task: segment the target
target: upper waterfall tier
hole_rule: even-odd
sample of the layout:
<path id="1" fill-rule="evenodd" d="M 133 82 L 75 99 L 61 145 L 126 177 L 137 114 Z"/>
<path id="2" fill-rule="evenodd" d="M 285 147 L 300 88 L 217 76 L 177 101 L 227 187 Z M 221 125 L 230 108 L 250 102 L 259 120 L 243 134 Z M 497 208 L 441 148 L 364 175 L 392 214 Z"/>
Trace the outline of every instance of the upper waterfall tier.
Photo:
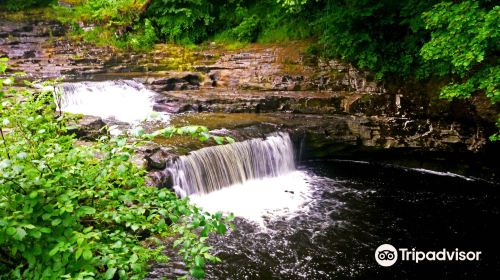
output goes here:
<path id="1" fill-rule="evenodd" d="M 130 123 L 136 123 L 152 117 L 155 114 L 165 121 L 167 116 L 158 112 L 154 113 L 153 109 L 155 92 L 147 89 L 141 84 L 130 80 L 118 80 L 116 81 L 90 82 L 68 83 L 63 84 L 60 88 L 61 92 L 60 100 L 58 105 L 62 111 L 80 114 L 97 116 L 105 119 L 112 118 L 118 121 Z"/>

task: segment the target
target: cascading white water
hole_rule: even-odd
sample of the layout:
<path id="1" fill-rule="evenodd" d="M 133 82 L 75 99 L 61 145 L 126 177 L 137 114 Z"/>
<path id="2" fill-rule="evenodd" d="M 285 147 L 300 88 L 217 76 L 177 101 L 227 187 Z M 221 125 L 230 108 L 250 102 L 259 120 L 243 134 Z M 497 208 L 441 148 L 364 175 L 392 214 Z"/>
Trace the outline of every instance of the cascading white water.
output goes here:
<path id="1" fill-rule="evenodd" d="M 181 157 L 171 165 L 167 167 L 167 171 L 173 176 L 174 188 L 179 195 L 184 196 L 194 194 L 205 194 L 236 184 L 240 184 L 250 180 L 283 175 L 295 170 L 293 145 L 288 134 L 284 133 L 279 133 L 268 136 L 266 139 L 255 139 L 226 145 L 210 147 L 195 151 L 186 156 Z"/>
<path id="2" fill-rule="evenodd" d="M 216 146 L 202 149 L 181 157 L 166 168 L 166 172 L 172 175 L 175 191 L 181 196 L 189 196 L 190 200 L 206 211 L 231 213 L 263 225 L 266 217 L 278 215 L 282 217 L 289 214 L 296 213 L 305 205 L 310 196 L 309 177 L 306 172 L 296 170 L 295 166 L 293 145 L 288 133 L 276 133 L 264 139 L 255 139 L 222 146 Z"/>
<path id="3" fill-rule="evenodd" d="M 91 82 L 65 83 L 59 89 L 61 94 L 59 104 L 61 110 L 67 112 L 101 117 L 105 119 L 112 118 L 118 121 L 130 123 L 136 123 L 151 117 L 153 113 L 163 120 L 167 120 L 167 115 L 158 113 L 154 113 L 153 109 L 155 92 L 147 89 L 141 84 L 131 80 L 119 80 L 115 81 Z"/>

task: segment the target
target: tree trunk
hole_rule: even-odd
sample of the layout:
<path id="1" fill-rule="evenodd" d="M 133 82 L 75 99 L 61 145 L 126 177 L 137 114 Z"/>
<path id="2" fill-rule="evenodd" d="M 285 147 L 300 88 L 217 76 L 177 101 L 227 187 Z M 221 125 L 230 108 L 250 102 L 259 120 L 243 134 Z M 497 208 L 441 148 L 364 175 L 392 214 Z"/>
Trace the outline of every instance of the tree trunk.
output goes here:
<path id="1" fill-rule="evenodd" d="M 152 4 L 153 0 L 147 0 L 143 5 L 141 8 L 141 12 L 139 16 L 139 17 L 141 20 L 143 16 L 146 12 L 151 4 Z"/>

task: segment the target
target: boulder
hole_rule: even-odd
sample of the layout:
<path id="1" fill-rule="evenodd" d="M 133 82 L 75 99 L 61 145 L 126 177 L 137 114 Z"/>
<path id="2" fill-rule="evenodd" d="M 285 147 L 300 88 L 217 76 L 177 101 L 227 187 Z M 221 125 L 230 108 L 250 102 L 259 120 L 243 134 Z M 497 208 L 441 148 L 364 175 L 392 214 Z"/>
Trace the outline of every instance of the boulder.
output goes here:
<path id="1" fill-rule="evenodd" d="M 146 169 L 149 170 L 161 170 L 165 169 L 166 166 L 169 161 L 175 160 L 178 156 L 170 152 L 170 150 L 166 148 L 160 147 L 158 147 L 144 153 L 144 158 L 146 161 Z"/>
<path id="2" fill-rule="evenodd" d="M 172 189 L 173 187 L 173 179 L 171 175 L 168 171 L 161 171 L 155 170 L 157 171 L 150 171 L 146 179 L 146 184 L 149 186 L 161 188 L 165 188 Z"/>
<path id="3" fill-rule="evenodd" d="M 99 117 L 93 116 L 84 116 L 75 122 L 70 124 L 68 131 L 70 134 L 74 133 L 77 138 L 85 140 L 95 140 L 99 138 L 104 135 L 108 134 L 107 126 L 105 122 Z"/>

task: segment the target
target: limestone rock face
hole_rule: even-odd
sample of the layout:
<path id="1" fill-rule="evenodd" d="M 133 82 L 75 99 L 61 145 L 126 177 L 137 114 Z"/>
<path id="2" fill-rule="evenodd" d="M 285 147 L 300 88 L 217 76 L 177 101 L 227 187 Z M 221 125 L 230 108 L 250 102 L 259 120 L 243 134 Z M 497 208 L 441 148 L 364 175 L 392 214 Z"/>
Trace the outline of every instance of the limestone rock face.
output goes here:
<path id="1" fill-rule="evenodd" d="M 209 78 L 203 85 L 220 88 L 228 88 L 232 90 L 254 90 L 277 91 L 315 91 L 319 90 L 376 93 L 384 93 L 385 89 L 370 79 L 369 74 L 358 70 L 351 65 L 335 60 L 319 60 L 313 64 L 305 62 L 304 56 L 296 53 L 301 46 L 293 43 L 288 47 L 279 46 L 269 47 L 255 47 L 248 50 L 228 52 L 223 53 L 214 64 L 194 66 L 196 70 L 206 73 Z"/>

